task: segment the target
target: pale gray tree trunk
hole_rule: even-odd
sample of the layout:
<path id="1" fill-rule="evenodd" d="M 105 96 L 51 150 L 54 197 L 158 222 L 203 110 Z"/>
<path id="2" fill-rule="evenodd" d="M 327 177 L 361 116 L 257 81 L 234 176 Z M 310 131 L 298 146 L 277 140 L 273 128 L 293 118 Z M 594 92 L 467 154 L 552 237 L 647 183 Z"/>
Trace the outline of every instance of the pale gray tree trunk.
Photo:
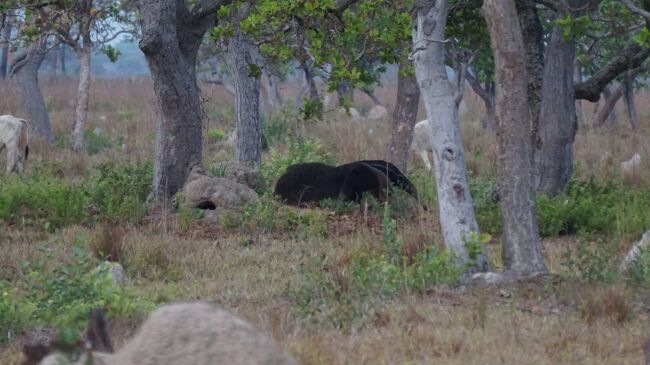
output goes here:
<path id="1" fill-rule="evenodd" d="M 3 15 L 1 20 L 2 20 L 3 27 L 0 36 L 0 78 L 5 79 L 7 75 L 8 63 L 9 46 L 9 42 L 11 34 L 12 26 L 12 20 L 10 16 Z"/>
<path id="2" fill-rule="evenodd" d="M 469 263 L 468 251 L 465 244 L 470 235 L 479 231 L 475 216 L 472 198 L 470 194 L 462 141 L 459 128 L 458 106 L 462 97 L 462 90 L 453 90 L 445 69 L 445 30 L 449 4 L 447 0 L 430 0 L 417 3 L 413 33 L 413 53 L 415 72 L 424 103 L 430 127 L 438 202 L 440 222 L 445 244 L 456 255 L 458 265 Z M 488 267 L 485 255 L 480 254 L 477 259 L 478 269 L 483 271 Z"/>
<path id="3" fill-rule="evenodd" d="M 206 31 L 215 24 L 216 7 L 197 10 L 196 14 L 191 13 L 182 0 L 139 0 L 138 4 L 141 17 L 142 35 L 139 45 L 147 60 L 154 83 L 154 90 L 156 97 L 156 134 L 154 158 L 154 167 L 151 199 L 167 199 L 181 189 L 193 166 L 200 164 L 202 156 L 202 112 L 195 72 L 197 54 Z"/>
<path id="4" fill-rule="evenodd" d="M 46 53 L 47 38 L 43 36 L 38 40 L 13 58 L 10 67 L 10 76 L 14 85 L 18 90 L 23 112 L 25 119 L 29 120 L 43 141 L 50 144 L 54 139 L 44 99 L 38 81 L 38 71 Z"/>
<path id="5" fill-rule="evenodd" d="M 391 138 L 389 148 L 389 160 L 395 164 L 399 169 L 404 170 L 407 168 L 408 157 L 413 137 L 413 130 L 416 122 L 420 97 L 420 93 L 416 78 L 414 74 L 405 72 L 404 67 L 406 67 L 403 62 L 399 64 L 397 92 L 396 102 L 392 117 Z"/>
<path id="6" fill-rule="evenodd" d="M 236 32 L 235 36 L 223 41 L 224 57 L 232 78 L 236 93 L 236 100 L 235 104 L 237 127 L 237 143 L 235 153 L 235 159 L 239 162 L 257 168 L 261 162 L 261 130 L 259 97 L 260 83 L 259 76 L 252 71 L 256 69 L 253 60 L 254 46 L 242 33 Z"/>
<path id="7" fill-rule="evenodd" d="M 624 78 L 623 83 L 623 98 L 627 113 L 627 117 L 631 126 L 635 131 L 637 128 L 637 117 L 636 106 L 634 98 L 634 83 L 635 75 L 633 75 L 633 71 L 628 70 Z"/>
<path id="8" fill-rule="evenodd" d="M 85 145 L 85 141 L 84 132 L 88 114 L 90 83 L 91 44 L 90 46 L 90 40 L 86 41 L 84 36 L 84 46 L 77 51 L 80 63 L 79 77 L 77 95 L 77 102 L 75 110 L 75 118 L 72 133 L 72 149 L 76 151 L 80 151 L 84 149 Z"/>
<path id="9" fill-rule="evenodd" d="M 80 61 L 80 66 L 77 93 L 77 103 L 75 109 L 75 117 L 71 135 L 72 148 L 75 152 L 83 150 L 85 145 L 84 136 L 84 132 L 88 113 L 90 82 L 90 67 L 92 47 L 91 30 L 94 20 L 91 14 L 93 7 L 93 0 L 82 0 L 77 2 L 76 6 L 81 18 L 79 24 L 79 30 L 81 38 L 81 44 L 79 44 L 77 39 L 72 38 L 68 32 L 60 32 L 58 36 L 61 41 L 66 43 L 72 47 Z"/>
<path id="10" fill-rule="evenodd" d="M 555 195 L 565 190 L 573 171 L 573 144 L 577 128 L 574 94 L 573 71 L 575 56 L 575 44 L 573 39 L 564 39 L 560 26 L 553 26 L 547 52 L 542 91 L 543 96 L 534 155 L 535 167 L 535 186 L 537 191 L 551 195 Z"/>
<path id="11" fill-rule="evenodd" d="M 526 276 L 547 272 L 540 249 L 532 173 L 532 152 L 530 135 L 532 123 L 531 113 L 527 103 L 528 98 L 527 93 L 528 84 L 524 44 L 515 6 L 514 0 L 484 0 L 483 9 L 491 38 L 496 70 L 496 108 L 499 151 L 499 198 L 503 228 L 503 259 L 506 273 L 518 276 Z"/>
<path id="12" fill-rule="evenodd" d="M 615 108 L 617 103 L 623 95 L 623 89 L 621 85 L 618 85 L 613 92 L 608 87 L 603 90 L 604 100 L 601 106 L 598 110 L 596 116 L 596 125 L 600 127 L 604 126 L 609 119 L 614 123 L 617 119 Z"/>

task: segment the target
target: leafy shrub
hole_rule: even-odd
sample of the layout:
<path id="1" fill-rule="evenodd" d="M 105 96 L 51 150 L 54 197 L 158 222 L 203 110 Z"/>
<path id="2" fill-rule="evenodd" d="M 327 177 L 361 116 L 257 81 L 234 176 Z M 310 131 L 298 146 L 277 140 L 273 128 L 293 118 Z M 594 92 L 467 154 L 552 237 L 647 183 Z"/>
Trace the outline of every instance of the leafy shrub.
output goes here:
<path id="1" fill-rule="evenodd" d="M 589 282 L 598 283 L 612 283 L 618 278 L 617 261 L 617 246 L 612 244 L 607 244 L 602 241 L 598 241 L 592 244 L 580 242 L 574 253 L 568 248 L 564 256 L 564 264 L 569 272 L 581 279 Z"/>
<path id="2" fill-rule="evenodd" d="M 497 183 L 493 180 L 488 179 L 484 180 L 477 179 L 470 181 L 470 191 L 474 202 L 476 218 L 482 232 L 486 232 L 492 234 L 496 234 L 500 233 L 502 228 L 500 210 L 496 196 Z"/>
<path id="3" fill-rule="evenodd" d="M 113 143 L 109 137 L 102 133 L 96 133 L 91 130 L 85 130 L 84 134 L 85 142 L 85 146 L 86 150 L 89 155 L 94 155 L 106 149 L 110 149 L 113 145 Z"/>
<path id="4" fill-rule="evenodd" d="M 644 248 L 640 254 L 631 267 L 628 272 L 628 276 L 627 280 L 628 284 L 634 286 L 638 286 L 650 289 L 650 248 Z"/>
<path id="5" fill-rule="evenodd" d="M 226 134 L 223 130 L 215 128 L 210 128 L 207 133 L 207 137 L 211 140 L 216 142 L 224 140 L 226 138 Z"/>
<path id="6" fill-rule="evenodd" d="M 334 156 L 325 150 L 325 149 L 318 141 L 300 138 L 293 140 L 287 138 L 285 140 L 286 148 L 286 152 L 275 148 L 271 148 L 270 155 L 262 164 L 261 169 L 262 174 L 269 186 L 274 186 L 274 182 L 283 174 L 290 165 L 306 162 L 320 162 L 329 164 L 333 164 L 337 161 Z"/>
<path id="7" fill-rule="evenodd" d="M 139 165 L 135 165 L 128 162 L 120 164 L 110 163 L 103 164 L 96 167 L 99 174 L 93 186 L 93 201 L 96 205 L 99 211 L 100 216 L 106 219 L 116 221 L 125 221 L 138 222 L 144 215 L 146 211 L 145 205 L 145 201 L 150 190 L 150 186 L 152 178 L 152 166 L 149 162 Z"/>
<path id="8" fill-rule="evenodd" d="M 84 184 L 73 184 L 59 177 L 50 169 L 37 166 L 31 171 L 23 176 L 13 175 L 0 180 L 0 219 L 15 223 L 23 223 L 29 225 L 41 225 L 45 228 L 52 229 L 71 224 L 83 222 L 87 217 L 86 208 L 90 198 L 88 186 Z"/>
<path id="9" fill-rule="evenodd" d="M 105 307 L 111 315 L 127 316 L 142 313 L 151 309 L 151 303 L 138 298 L 127 289 L 118 287 L 113 285 L 106 265 L 99 265 L 98 261 L 90 257 L 77 245 L 73 249 L 73 262 L 61 264 L 48 252 L 42 260 L 21 263 L 23 274 L 19 282 L 13 286 L 15 293 L 9 294 L 5 284 L 0 283 L 0 315 L 0 322 L 3 336 L 0 341 L 6 339 L 5 334 L 32 326 L 47 325 L 56 327 L 64 342 L 74 342 L 85 323 L 89 312 L 96 307 Z"/>
<path id="10" fill-rule="evenodd" d="M 456 266 L 454 256 L 451 252 L 438 249 L 435 245 L 431 245 L 410 260 L 400 255 L 402 239 L 396 231 L 395 221 L 390 218 L 389 208 L 386 204 L 384 214 L 383 244 L 380 252 L 370 252 L 354 251 L 349 254 L 349 259 L 329 265 L 324 257 L 315 257 L 303 267 L 302 280 L 290 289 L 290 296 L 300 310 L 309 315 L 323 315 L 336 326 L 349 326 L 353 320 L 363 318 L 368 312 L 368 307 L 378 305 L 383 301 L 411 291 L 424 292 L 439 284 L 456 282 L 465 269 Z"/>
<path id="11" fill-rule="evenodd" d="M 253 232 L 260 233 L 290 234 L 295 237 L 308 237 L 325 236 L 327 231 L 327 212 L 319 209 L 313 209 L 305 210 L 285 205 L 277 201 L 269 194 L 261 195 L 257 202 L 246 205 L 239 212 L 232 212 L 225 215 L 222 224 L 223 228 L 228 229 L 236 228 L 249 233 Z"/>

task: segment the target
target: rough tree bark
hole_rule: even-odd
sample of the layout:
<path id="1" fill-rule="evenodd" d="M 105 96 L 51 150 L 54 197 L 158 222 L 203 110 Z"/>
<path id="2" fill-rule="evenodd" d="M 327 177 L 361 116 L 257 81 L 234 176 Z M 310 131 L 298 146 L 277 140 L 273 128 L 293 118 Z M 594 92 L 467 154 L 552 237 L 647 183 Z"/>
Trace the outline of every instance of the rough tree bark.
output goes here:
<path id="1" fill-rule="evenodd" d="M 445 29 L 449 5 L 447 0 L 431 0 L 418 2 L 415 8 L 415 19 L 413 31 L 413 56 L 417 81 L 422 94 L 430 126 L 438 202 L 440 223 L 445 244 L 455 253 L 459 265 L 469 263 L 469 257 L 465 243 L 470 234 L 479 230 L 475 217 L 472 198 L 470 194 L 463 148 L 460 132 L 458 107 L 462 97 L 462 90 L 453 90 L 448 78 L 445 66 Z M 478 269 L 482 271 L 487 269 L 486 255 L 479 254 L 477 258 Z"/>
<path id="2" fill-rule="evenodd" d="M 531 114 L 528 104 L 526 60 L 522 35 L 513 0 L 484 0 L 483 8 L 490 35 L 495 62 L 496 76 L 496 98 L 497 132 L 499 148 L 499 165 L 500 203 L 503 228 L 503 259 L 506 273 L 518 276 L 527 276 L 547 272 L 540 249 L 532 176 L 532 152 L 530 136 L 531 128 Z"/>
<path id="3" fill-rule="evenodd" d="M 41 36 L 39 40 L 32 44 L 12 59 L 9 74 L 12 81 L 18 90 L 23 112 L 44 142 L 49 143 L 53 142 L 54 138 L 49 119 L 44 99 L 38 81 L 38 70 L 46 55 L 46 51 L 47 37 Z"/>
<path id="4" fill-rule="evenodd" d="M 199 1 L 191 13 L 183 0 L 139 0 L 138 4 L 141 18 L 142 36 L 139 45 L 147 60 L 154 83 L 154 91 L 156 95 L 156 135 L 151 199 L 167 199 L 181 189 L 193 166 L 200 164 L 202 155 L 202 114 L 195 69 L 198 51 L 206 31 L 215 24 L 215 11 L 226 1 Z"/>
<path id="5" fill-rule="evenodd" d="M 9 44 L 10 36 L 12 28 L 12 20 L 10 16 L 3 15 L 1 20 L 3 25 L 2 30 L 0 34 L 0 78 L 5 79 L 7 75 L 8 61 L 9 48 Z"/>
<path id="6" fill-rule="evenodd" d="M 528 104 L 531 111 L 532 122 L 531 139 L 536 142 L 539 128 L 539 124 L 542 101 L 542 91 L 544 72 L 544 32 L 535 3 L 531 1 L 521 0 L 516 0 L 516 7 L 520 23 L 525 47 L 528 90 L 527 97 Z"/>
<path id="7" fill-rule="evenodd" d="M 88 33 L 84 34 L 83 47 L 77 50 L 77 54 L 79 58 L 80 64 L 79 77 L 77 95 L 77 102 L 75 110 L 75 118 L 72 133 L 72 149 L 75 151 L 80 151 L 84 149 L 85 143 L 84 131 L 88 114 L 89 99 L 90 79 L 91 48 L 92 46 L 89 37 L 89 30 Z"/>
<path id="8" fill-rule="evenodd" d="M 395 164 L 400 170 L 405 170 L 407 166 L 408 158 L 413 136 L 413 130 L 417 117 L 420 96 L 420 92 L 415 75 L 405 69 L 405 65 L 402 61 L 399 66 L 396 104 L 393 113 L 391 132 L 391 138 L 389 148 L 389 160 Z"/>
<path id="9" fill-rule="evenodd" d="M 542 87 L 542 100 L 539 123 L 539 127 L 536 134 L 534 155 L 535 167 L 535 187 L 537 191 L 551 195 L 556 195 L 566 188 L 573 171 L 573 144 L 578 126 L 576 118 L 573 82 L 575 51 L 575 44 L 573 38 L 564 39 L 562 29 L 558 26 L 554 26 L 550 38 L 544 71 L 544 83 Z"/>
<path id="10" fill-rule="evenodd" d="M 234 36 L 223 41 L 222 48 L 225 52 L 224 57 L 235 86 L 236 96 L 235 104 L 237 127 L 237 142 L 235 154 L 235 159 L 244 164 L 254 167 L 259 167 L 261 160 L 261 129 L 259 97 L 260 82 L 259 76 L 253 73 L 254 66 L 252 55 L 254 51 L 253 44 L 243 36 L 240 32 L 236 32 Z"/>

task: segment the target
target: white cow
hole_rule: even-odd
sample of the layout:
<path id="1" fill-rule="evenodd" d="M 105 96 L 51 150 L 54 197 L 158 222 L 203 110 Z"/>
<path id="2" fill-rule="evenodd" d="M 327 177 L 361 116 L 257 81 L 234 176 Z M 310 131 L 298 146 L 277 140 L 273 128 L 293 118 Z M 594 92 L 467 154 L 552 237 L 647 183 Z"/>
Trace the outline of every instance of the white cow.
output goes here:
<path id="1" fill-rule="evenodd" d="M 632 158 L 626 161 L 621 162 L 621 168 L 622 172 L 624 175 L 628 175 L 632 174 L 637 171 L 638 171 L 641 165 L 641 157 L 639 153 L 635 153 Z"/>
<path id="2" fill-rule="evenodd" d="M 432 152 L 432 137 L 430 134 L 430 129 L 428 119 L 425 119 L 415 124 L 413 133 L 413 137 L 411 146 L 411 150 L 417 152 L 422 159 L 427 169 L 432 170 L 432 162 L 429 157 L 429 152 Z"/>
<path id="3" fill-rule="evenodd" d="M 26 162 L 29 151 L 29 125 L 26 120 L 10 115 L 2 115 L 0 118 L 0 152 L 6 148 L 7 150 L 7 156 L 6 173 L 8 174 L 14 171 L 21 172 L 23 168 L 23 162 L 20 155 L 20 151 L 24 149 L 24 159 Z"/>

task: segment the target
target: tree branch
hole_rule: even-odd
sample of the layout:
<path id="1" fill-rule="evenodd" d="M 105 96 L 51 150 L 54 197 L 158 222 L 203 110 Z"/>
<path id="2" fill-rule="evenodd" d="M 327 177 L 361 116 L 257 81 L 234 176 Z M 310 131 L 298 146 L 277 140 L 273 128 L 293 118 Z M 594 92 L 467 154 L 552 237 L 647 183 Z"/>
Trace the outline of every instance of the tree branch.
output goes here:
<path id="1" fill-rule="evenodd" d="M 642 65 L 645 60 L 650 56 L 650 48 L 643 48 L 637 43 L 633 41 L 618 56 L 588 79 L 575 85 L 575 98 L 587 100 L 591 102 L 597 102 L 603 89 L 614 79 L 627 70 L 637 68 Z"/>
<path id="2" fill-rule="evenodd" d="M 485 102 L 493 103 L 493 95 L 486 89 L 482 87 L 477 79 L 470 73 L 469 69 L 465 69 L 465 78 L 468 82 L 473 91 Z"/>
<path id="3" fill-rule="evenodd" d="M 621 0 L 621 1 L 628 9 L 628 10 L 634 14 L 644 17 L 646 21 L 650 22 L 650 12 L 645 10 L 638 7 L 630 0 Z"/>
<path id="4" fill-rule="evenodd" d="M 222 6 L 230 4 L 233 0 L 200 0 L 197 4 L 192 10 L 192 15 L 199 18 L 202 18 L 214 14 Z"/>

